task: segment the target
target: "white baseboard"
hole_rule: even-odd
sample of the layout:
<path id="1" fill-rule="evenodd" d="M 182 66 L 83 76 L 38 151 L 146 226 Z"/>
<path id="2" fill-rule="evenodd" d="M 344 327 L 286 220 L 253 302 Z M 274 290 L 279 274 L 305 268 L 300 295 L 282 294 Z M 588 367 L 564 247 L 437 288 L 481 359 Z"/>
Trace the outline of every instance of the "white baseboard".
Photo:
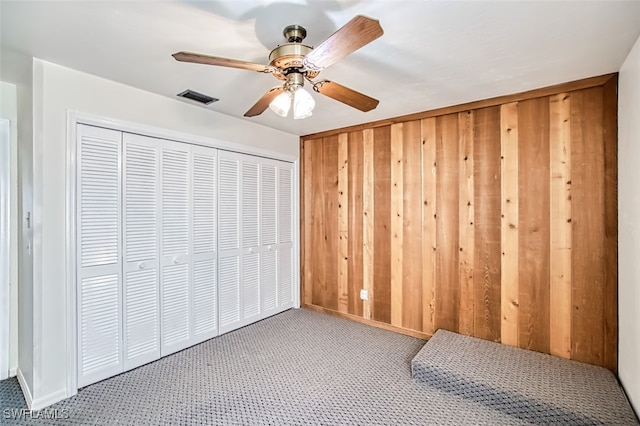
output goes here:
<path id="1" fill-rule="evenodd" d="M 28 386 L 21 370 L 18 367 L 17 371 L 17 375 L 18 381 L 24 396 L 26 402 L 28 407 L 32 409 L 32 402 L 33 400 L 31 391 Z"/>
<path id="2" fill-rule="evenodd" d="M 25 379 L 19 367 L 17 370 L 17 377 L 27 405 L 30 410 L 40 410 L 64 399 L 67 398 L 67 391 L 65 388 L 34 399 L 31 391 L 27 384 Z"/>
<path id="3" fill-rule="evenodd" d="M 37 398 L 32 401 L 32 405 L 30 405 L 30 409 L 35 410 L 40 410 L 49 406 L 55 403 L 67 398 L 67 392 L 66 388 L 53 392 L 48 394 L 42 397 Z"/>
<path id="4" fill-rule="evenodd" d="M 11 377 L 15 377 L 17 374 L 17 367 L 13 367 L 15 368 L 10 369 L 9 376 Z"/>

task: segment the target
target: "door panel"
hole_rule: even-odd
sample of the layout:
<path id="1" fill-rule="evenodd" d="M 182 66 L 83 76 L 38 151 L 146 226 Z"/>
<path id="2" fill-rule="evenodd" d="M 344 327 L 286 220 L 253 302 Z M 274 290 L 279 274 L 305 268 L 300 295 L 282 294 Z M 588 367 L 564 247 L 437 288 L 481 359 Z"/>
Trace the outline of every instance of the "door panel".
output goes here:
<path id="1" fill-rule="evenodd" d="M 241 275 L 240 225 L 241 221 L 240 207 L 240 175 L 242 155 L 221 151 L 219 155 L 218 170 L 218 214 L 219 286 L 219 323 L 220 332 L 224 333 L 242 326 Z"/>
<path id="2" fill-rule="evenodd" d="M 260 319 L 262 313 L 261 300 L 260 260 L 259 231 L 260 227 L 259 170 L 258 158 L 245 155 L 241 162 L 242 172 L 242 184 L 241 199 L 242 221 L 240 225 L 242 230 L 242 245 L 243 249 L 242 264 L 242 289 L 243 311 L 243 323 L 248 323 Z"/>
<path id="3" fill-rule="evenodd" d="M 291 163 L 280 162 L 278 166 L 278 267 L 277 277 L 278 281 L 277 287 L 278 289 L 278 308 L 280 311 L 294 307 L 294 271 L 293 267 L 294 263 L 293 250 L 293 202 L 294 198 L 293 189 L 293 168 Z"/>
<path id="4" fill-rule="evenodd" d="M 193 265 L 192 273 L 193 281 L 192 293 L 193 327 L 194 344 L 203 341 L 217 335 L 217 306 L 216 229 L 217 151 L 211 148 L 192 146 L 192 187 L 193 207 L 192 211 L 193 229 L 192 253 Z"/>
<path id="5" fill-rule="evenodd" d="M 123 370 L 121 325 L 122 321 L 121 314 L 122 292 L 120 255 L 121 251 L 121 187 L 120 172 L 121 150 L 121 133 L 105 129 L 79 125 L 78 132 L 77 180 L 79 200 L 77 204 L 77 268 L 78 386 L 81 387 L 119 373 Z"/>
<path id="6" fill-rule="evenodd" d="M 124 217 L 124 283 L 123 300 L 124 366 L 126 370 L 145 364 L 160 357 L 160 341 L 159 264 L 159 150 L 155 139 L 126 133 L 123 135 L 124 153 L 124 197 L 123 201 Z"/>
<path id="7" fill-rule="evenodd" d="M 263 297 L 262 302 L 265 315 L 269 315 L 275 313 L 278 304 L 277 291 L 277 219 L 278 215 L 277 206 L 277 162 L 264 159 L 261 162 L 261 181 L 260 185 L 261 211 L 261 243 L 262 247 L 261 264 L 261 285 L 263 293 Z"/>
<path id="8" fill-rule="evenodd" d="M 190 145 L 166 141 L 158 141 L 161 145 L 161 233 L 161 268 L 160 283 L 162 328 L 161 355 L 164 356 L 190 346 L 192 340 L 191 332 L 192 316 L 191 303 L 190 264 L 191 260 L 190 251 L 191 206 L 190 181 Z"/>

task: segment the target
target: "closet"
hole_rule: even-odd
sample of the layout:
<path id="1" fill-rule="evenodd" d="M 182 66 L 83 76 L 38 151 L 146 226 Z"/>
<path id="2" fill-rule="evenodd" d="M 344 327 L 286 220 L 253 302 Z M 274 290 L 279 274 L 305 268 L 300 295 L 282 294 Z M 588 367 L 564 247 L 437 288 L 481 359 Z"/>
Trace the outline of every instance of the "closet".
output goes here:
<path id="1" fill-rule="evenodd" d="M 86 125 L 77 125 L 77 190 L 76 194 L 78 383 L 81 387 L 133 368 L 293 307 L 293 163 Z"/>

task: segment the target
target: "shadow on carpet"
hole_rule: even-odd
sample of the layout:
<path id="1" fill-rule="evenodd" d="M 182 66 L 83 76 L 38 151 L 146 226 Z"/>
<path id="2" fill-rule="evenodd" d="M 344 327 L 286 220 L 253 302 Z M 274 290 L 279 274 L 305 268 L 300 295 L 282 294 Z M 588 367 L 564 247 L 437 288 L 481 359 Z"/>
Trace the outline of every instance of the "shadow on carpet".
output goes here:
<path id="1" fill-rule="evenodd" d="M 412 375 L 416 380 L 429 386 L 482 405 L 503 414 L 530 424 L 623 425 L 636 425 L 637 420 L 615 376 L 608 369 L 487 341 L 439 329 L 412 361 Z"/>

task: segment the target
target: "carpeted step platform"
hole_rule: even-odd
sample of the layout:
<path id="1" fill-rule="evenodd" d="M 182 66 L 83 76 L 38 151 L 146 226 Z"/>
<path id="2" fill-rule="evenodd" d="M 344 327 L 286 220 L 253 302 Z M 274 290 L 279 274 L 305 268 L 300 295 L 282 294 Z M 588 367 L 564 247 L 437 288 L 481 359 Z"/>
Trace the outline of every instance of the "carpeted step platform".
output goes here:
<path id="1" fill-rule="evenodd" d="M 639 424 L 620 386 L 612 373 L 604 368 L 474 338 L 439 329 L 412 360 L 412 377 L 427 385 L 477 403 L 518 419 L 535 424 L 568 424 L 595 425 L 599 424 L 634 425 Z"/>

